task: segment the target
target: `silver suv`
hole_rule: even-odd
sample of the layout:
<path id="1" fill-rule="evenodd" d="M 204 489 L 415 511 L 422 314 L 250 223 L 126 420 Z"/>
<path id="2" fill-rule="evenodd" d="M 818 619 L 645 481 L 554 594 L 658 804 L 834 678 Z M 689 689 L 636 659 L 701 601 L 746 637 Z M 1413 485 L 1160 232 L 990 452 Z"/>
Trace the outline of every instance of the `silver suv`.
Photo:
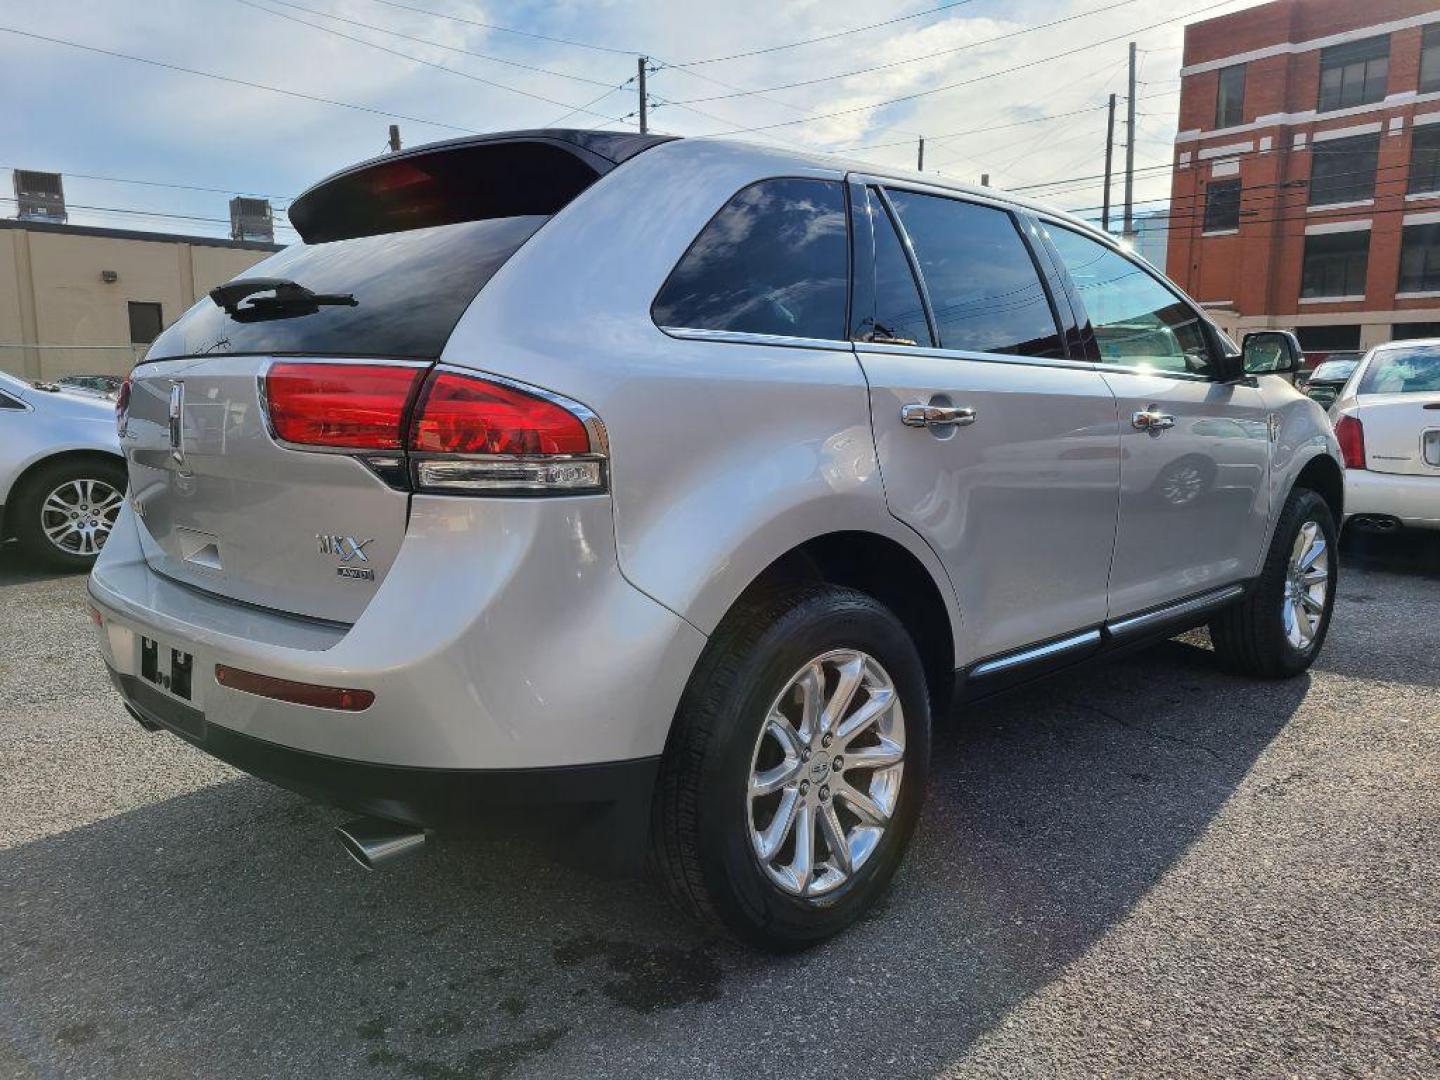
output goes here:
<path id="1" fill-rule="evenodd" d="M 427 829 L 501 805 L 568 803 L 619 851 L 642 835 L 660 876 L 693 912 L 764 948 L 797 948 L 839 931 L 877 897 L 901 860 L 925 791 L 932 719 L 951 707 L 1099 655 L 1208 623 L 1220 662 L 1260 677 L 1297 675 L 1315 659 L 1331 617 L 1343 483 L 1337 445 L 1322 410 L 1273 373 L 1294 369 L 1299 351 L 1287 335 L 1257 335 L 1242 354 L 1167 280 L 1085 223 L 1003 195 L 742 144 L 544 129 L 438 144 L 364 163 L 311 187 L 289 211 L 303 240 L 212 293 L 161 335 L 134 374 L 120 428 L 130 475 L 129 499 L 89 583 L 103 655 L 132 714 L 258 776 L 366 815 L 341 831 L 353 854 L 370 865 L 422 844 Z"/>

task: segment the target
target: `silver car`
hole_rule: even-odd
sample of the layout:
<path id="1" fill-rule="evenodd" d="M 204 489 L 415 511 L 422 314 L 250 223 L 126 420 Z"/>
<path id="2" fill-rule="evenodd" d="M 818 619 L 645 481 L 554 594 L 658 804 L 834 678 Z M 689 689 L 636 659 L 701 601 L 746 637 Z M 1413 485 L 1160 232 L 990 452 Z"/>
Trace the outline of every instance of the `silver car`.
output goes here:
<path id="1" fill-rule="evenodd" d="M 289 210 L 303 240 L 214 291 L 159 337 L 137 369 L 122 426 L 131 496 L 89 584 L 104 657 L 131 713 L 257 775 L 366 815 L 341 832 L 353 855 L 371 865 L 422 844 L 428 828 L 502 804 L 568 804 L 620 854 L 648 849 L 660 877 L 691 912 L 765 948 L 800 948 L 850 924 L 895 873 L 924 798 L 932 719 L 951 707 L 1115 649 L 1209 623 L 1222 663 L 1263 678 L 1303 672 L 1322 646 L 1332 609 L 1344 479 L 1325 414 L 1279 376 L 1299 362 L 1293 337 L 1258 335 L 1242 354 L 1172 284 L 1087 224 L 1006 195 L 744 144 L 545 129 L 433 145 L 363 163 L 311 187 Z"/>
<path id="2" fill-rule="evenodd" d="M 52 384 L 34 384 L 0 372 L 0 540 L 15 540 L 31 559 L 59 569 L 89 570 L 104 544 L 119 513 L 126 484 L 126 471 L 115 429 L 115 403 L 91 392 L 67 390 Z"/>

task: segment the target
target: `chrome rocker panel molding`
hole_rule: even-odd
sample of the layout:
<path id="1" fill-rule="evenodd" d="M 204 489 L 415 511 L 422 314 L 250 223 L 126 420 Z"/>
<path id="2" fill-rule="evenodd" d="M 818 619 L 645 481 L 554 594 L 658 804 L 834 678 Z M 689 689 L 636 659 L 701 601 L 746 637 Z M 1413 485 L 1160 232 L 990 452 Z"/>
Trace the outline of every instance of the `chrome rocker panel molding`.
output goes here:
<path id="1" fill-rule="evenodd" d="M 1073 666 L 1086 659 L 1114 654 L 1167 637 L 1204 623 L 1212 613 L 1243 598 L 1248 591 L 1249 581 L 1214 589 L 1153 609 L 1125 616 L 1091 628 L 985 659 L 958 673 L 958 692 L 961 700 L 973 700 L 1019 686 Z"/>

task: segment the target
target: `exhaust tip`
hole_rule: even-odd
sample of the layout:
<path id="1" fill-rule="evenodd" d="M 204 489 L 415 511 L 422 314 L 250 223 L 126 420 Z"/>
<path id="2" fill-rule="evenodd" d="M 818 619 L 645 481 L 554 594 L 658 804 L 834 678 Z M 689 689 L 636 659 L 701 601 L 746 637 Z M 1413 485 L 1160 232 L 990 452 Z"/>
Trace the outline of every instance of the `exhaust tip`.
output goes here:
<path id="1" fill-rule="evenodd" d="M 375 870 L 381 866 L 418 852 L 426 842 L 426 832 L 412 826 L 365 816 L 336 827 L 335 832 L 343 848 L 357 864 L 367 870 Z"/>
<path id="2" fill-rule="evenodd" d="M 1358 515 L 1352 519 L 1352 524 L 1357 528 L 1363 531 L 1373 533 L 1393 533 L 1399 531 L 1401 527 L 1401 523 L 1398 518 L 1388 515 Z"/>

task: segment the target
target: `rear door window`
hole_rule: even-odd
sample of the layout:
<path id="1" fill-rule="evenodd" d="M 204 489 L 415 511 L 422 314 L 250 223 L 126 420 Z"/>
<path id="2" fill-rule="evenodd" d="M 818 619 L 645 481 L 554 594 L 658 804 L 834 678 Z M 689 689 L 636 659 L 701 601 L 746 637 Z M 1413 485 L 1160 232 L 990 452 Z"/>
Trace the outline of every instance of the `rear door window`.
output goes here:
<path id="1" fill-rule="evenodd" d="M 680 260 L 653 302 L 652 317 L 660 327 L 710 330 L 844 341 L 848 272 L 848 241 L 844 192 L 840 182 L 797 178 L 778 178 L 759 182 L 740 191 L 716 214 Z"/>
<path id="2" fill-rule="evenodd" d="M 945 197 L 887 188 L 887 193 L 913 246 L 929 297 L 942 348 L 1062 359 L 1065 355 L 1050 301 L 1032 257 L 1013 217 L 1004 210 Z"/>

